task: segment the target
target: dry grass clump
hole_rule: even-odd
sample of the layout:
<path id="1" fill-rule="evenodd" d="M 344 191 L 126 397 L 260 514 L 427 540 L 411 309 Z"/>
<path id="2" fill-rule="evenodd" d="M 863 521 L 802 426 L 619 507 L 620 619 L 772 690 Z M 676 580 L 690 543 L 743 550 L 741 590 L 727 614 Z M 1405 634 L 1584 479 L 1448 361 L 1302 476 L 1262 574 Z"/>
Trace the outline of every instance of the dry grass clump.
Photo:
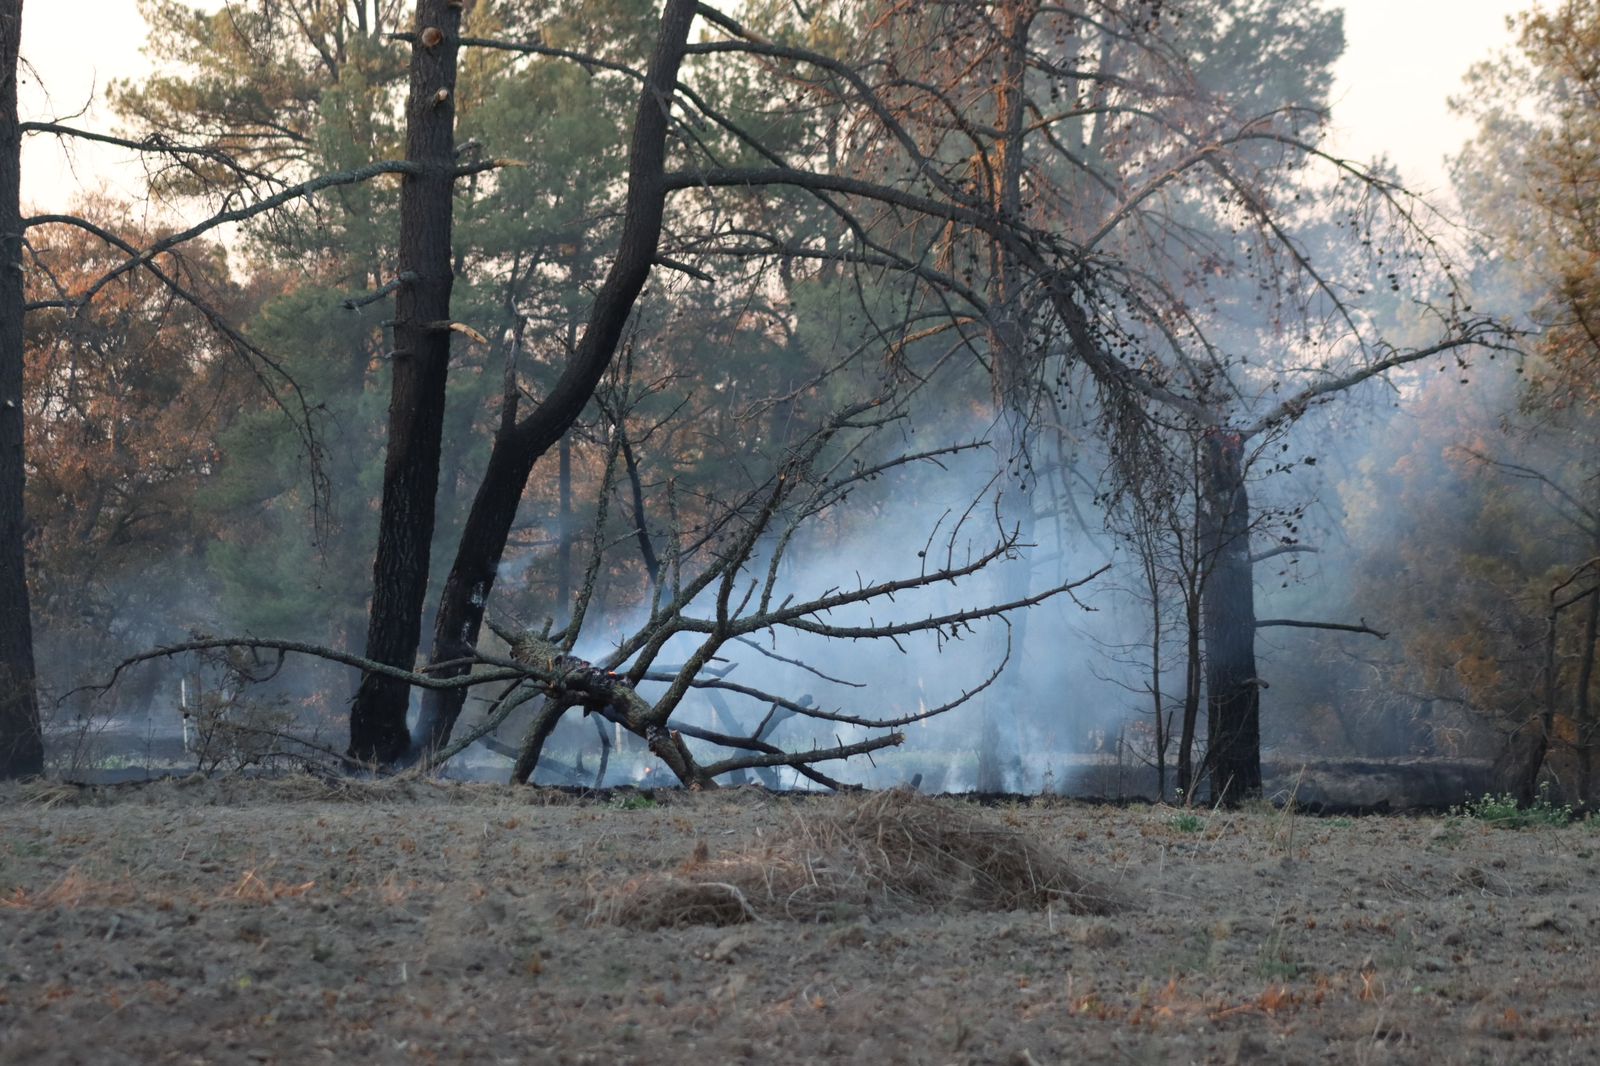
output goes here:
<path id="1" fill-rule="evenodd" d="M 1054 906 L 1079 914 L 1106 914 L 1123 905 L 1113 892 L 1077 873 L 1063 856 L 1020 831 L 1000 825 L 981 812 L 898 789 L 844 801 L 841 808 L 817 817 L 796 816 L 795 830 L 786 843 L 713 860 L 702 845 L 678 871 L 643 876 L 597 894 L 589 916 L 592 922 L 651 928 L 697 924 L 724 925 L 771 919 L 826 921 L 870 910 L 951 907 L 991 910 Z"/>
<path id="2" fill-rule="evenodd" d="M 557 790 L 481 782 L 442 780 L 409 770 L 392 776 L 372 778 L 356 778 L 335 773 L 301 772 L 279 777 L 242 782 L 247 788 L 260 790 L 266 799 L 291 802 L 443 804 L 486 807 L 567 806 L 582 802 L 581 797 Z"/>
<path id="3" fill-rule="evenodd" d="M 354 777 L 329 772 L 298 772 L 280 777 L 240 781 L 246 794 L 255 793 L 270 801 L 349 803 L 353 804 L 425 802 L 474 802 L 490 789 L 465 783 L 436 780 L 411 773 L 379 777 Z"/>
<path id="4" fill-rule="evenodd" d="M 64 805 L 75 805 L 80 801 L 83 791 L 81 787 L 60 781 L 43 778 L 35 778 L 20 782 L 15 788 L 15 795 L 18 802 L 24 805 L 40 807 L 47 810 Z"/>

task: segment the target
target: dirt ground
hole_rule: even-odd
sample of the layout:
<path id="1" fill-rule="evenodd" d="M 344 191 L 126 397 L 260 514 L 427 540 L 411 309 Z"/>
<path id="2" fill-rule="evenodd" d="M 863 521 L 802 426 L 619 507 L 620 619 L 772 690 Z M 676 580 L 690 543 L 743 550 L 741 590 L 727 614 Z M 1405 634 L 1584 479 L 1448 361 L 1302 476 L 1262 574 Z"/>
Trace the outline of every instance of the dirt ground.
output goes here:
<path id="1" fill-rule="evenodd" d="M 784 921 L 643 931 L 588 923 L 595 891 L 685 863 L 702 843 L 712 856 L 793 841 L 798 820 L 824 816 L 838 798 L 782 798 L 747 789 L 717 794 L 654 793 L 579 800 L 543 790 L 425 783 L 331 787 L 309 780 L 200 780 L 90 790 L 38 785 L 0 788 L 0 1063 L 552 1062 L 1205 1063 L 1600 1063 L 1600 831 L 1593 824 L 1505 830 L 1466 818 L 1317 818 L 1269 810 L 1188 815 L 1164 807 L 1105 808 L 1048 800 L 980 812 L 1060 850 L 1127 901 L 1110 917 L 1080 917 L 1062 911 L 862 910 L 820 925 Z"/>

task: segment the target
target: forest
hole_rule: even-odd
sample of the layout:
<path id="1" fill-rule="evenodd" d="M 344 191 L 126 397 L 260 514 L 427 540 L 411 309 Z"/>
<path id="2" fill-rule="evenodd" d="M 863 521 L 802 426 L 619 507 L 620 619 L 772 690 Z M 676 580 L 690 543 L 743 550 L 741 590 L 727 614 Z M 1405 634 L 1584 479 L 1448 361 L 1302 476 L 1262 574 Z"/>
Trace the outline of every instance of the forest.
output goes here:
<path id="1" fill-rule="evenodd" d="M 1272 792 L 1263 764 L 1332 759 L 1462 763 L 1523 805 L 1595 803 L 1600 575 L 1599 355 L 1600 5 L 1567 0 L 1519 16 L 1510 49 L 1484 53 L 1455 102 L 1478 131 L 1452 160 L 1453 189 L 1421 197 L 1383 160 L 1345 159 L 1328 145 L 1332 68 L 1345 46 L 1341 12 L 1322 0 L 315 0 L 143 1 L 153 75 L 105 87 L 114 129 L 18 112 L 22 2 L 0 2 L 0 779 L 129 765 L 186 771 L 293 765 L 353 776 L 425 772 L 539 783 L 844 790 L 909 783 L 926 791 L 1107 793 L 1106 766 L 1137 776 L 1148 799 L 1232 805 Z M 86 195 L 69 214 L 37 214 L 21 198 L 21 145 L 32 138 L 106 142 L 143 159 L 144 198 Z"/>

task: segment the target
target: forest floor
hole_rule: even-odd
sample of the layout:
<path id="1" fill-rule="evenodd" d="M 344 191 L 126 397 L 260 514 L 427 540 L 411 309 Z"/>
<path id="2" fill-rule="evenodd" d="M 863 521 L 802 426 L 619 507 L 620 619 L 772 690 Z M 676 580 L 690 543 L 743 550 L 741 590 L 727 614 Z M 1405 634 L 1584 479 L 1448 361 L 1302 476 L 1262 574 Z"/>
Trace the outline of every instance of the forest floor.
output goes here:
<path id="1" fill-rule="evenodd" d="M 938 800 L 1064 856 L 1120 904 L 1110 915 L 1076 915 L 1063 905 L 991 912 L 947 905 L 838 907 L 825 923 L 766 918 L 743 925 L 636 928 L 594 923 L 595 901 L 653 874 L 710 869 L 722 855 L 779 855 L 851 800 L 773 796 L 759 791 L 622 793 L 582 800 L 546 790 L 422 782 L 338 785 L 295 779 L 168 782 L 94 789 L 38 784 L 0 787 L 0 1062 L 11 1064 L 402 1062 L 1340 1063 L 1600 1062 L 1600 831 L 1593 823 L 1508 829 L 1470 818 L 1320 818 L 1264 808 L 1236 813 L 1100 807 L 1053 800 L 986 808 Z"/>

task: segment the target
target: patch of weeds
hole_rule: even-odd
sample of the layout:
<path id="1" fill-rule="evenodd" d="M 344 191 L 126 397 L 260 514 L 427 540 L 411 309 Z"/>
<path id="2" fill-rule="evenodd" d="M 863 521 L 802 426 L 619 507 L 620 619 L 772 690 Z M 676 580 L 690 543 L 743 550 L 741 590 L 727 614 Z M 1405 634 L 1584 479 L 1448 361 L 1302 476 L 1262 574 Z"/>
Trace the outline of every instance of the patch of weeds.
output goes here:
<path id="1" fill-rule="evenodd" d="M 1461 846 L 1465 839 L 1463 820 L 1459 814 L 1444 819 L 1441 823 L 1429 836 L 1429 847 L 1435 846 L 1447 849 L 1454 849 Z"/>
<path id="2" fill-rule="evenodd" d="M 1291 951 L 1281 926 L 1275 926 L 1262 946 L 1257 959 L 1256 969 L 1258 976 L 1271 981 L 1289 981 L 1299 976 L 1301 967 Z"/>
<path id="3" fill-rule="evenodd" d="M 1171 823 L 1173 828 L 1180 832 L 1187 833 L 1194 833 L 1201 832 L 1205 827 L 1205 819 L 1190 812 L 1182 812 L 1172 818 Z"/>
<path id="4" fill-rule="evenodd" d="M 654 809 L 658 806 L 657 802 L 652 796 L 641 793 L 636 793 L 613 797 L 609 804 L 612 808 L 627 811 Z"/>
<path id="5" fill-rule="evenodd" d="M 1340 829 L 1347 829 L 1354 826 L 1354 819 L 1347 817 L 1338 817 L 1327 820 L 1326 824 L 1331 828 Z"/>
<path id="6" fill-rule="evenodd" d="M 1476 800 L 1469 800 L 1460 807 L 1451 809 L 1452 814 L 1464 816 L 1499 827 L 1515 829 L 1533 827 L 1560 828 L 1571 823 L 1573 812 L 1570 805 L 1556 805 L 1550 800 L 1547 784 L 1541 784 L 1538 798 L 1528 807 L 1520 807 L 1515 797 L 1508 793 L 1497 796 L 1489 793 Z"/>

